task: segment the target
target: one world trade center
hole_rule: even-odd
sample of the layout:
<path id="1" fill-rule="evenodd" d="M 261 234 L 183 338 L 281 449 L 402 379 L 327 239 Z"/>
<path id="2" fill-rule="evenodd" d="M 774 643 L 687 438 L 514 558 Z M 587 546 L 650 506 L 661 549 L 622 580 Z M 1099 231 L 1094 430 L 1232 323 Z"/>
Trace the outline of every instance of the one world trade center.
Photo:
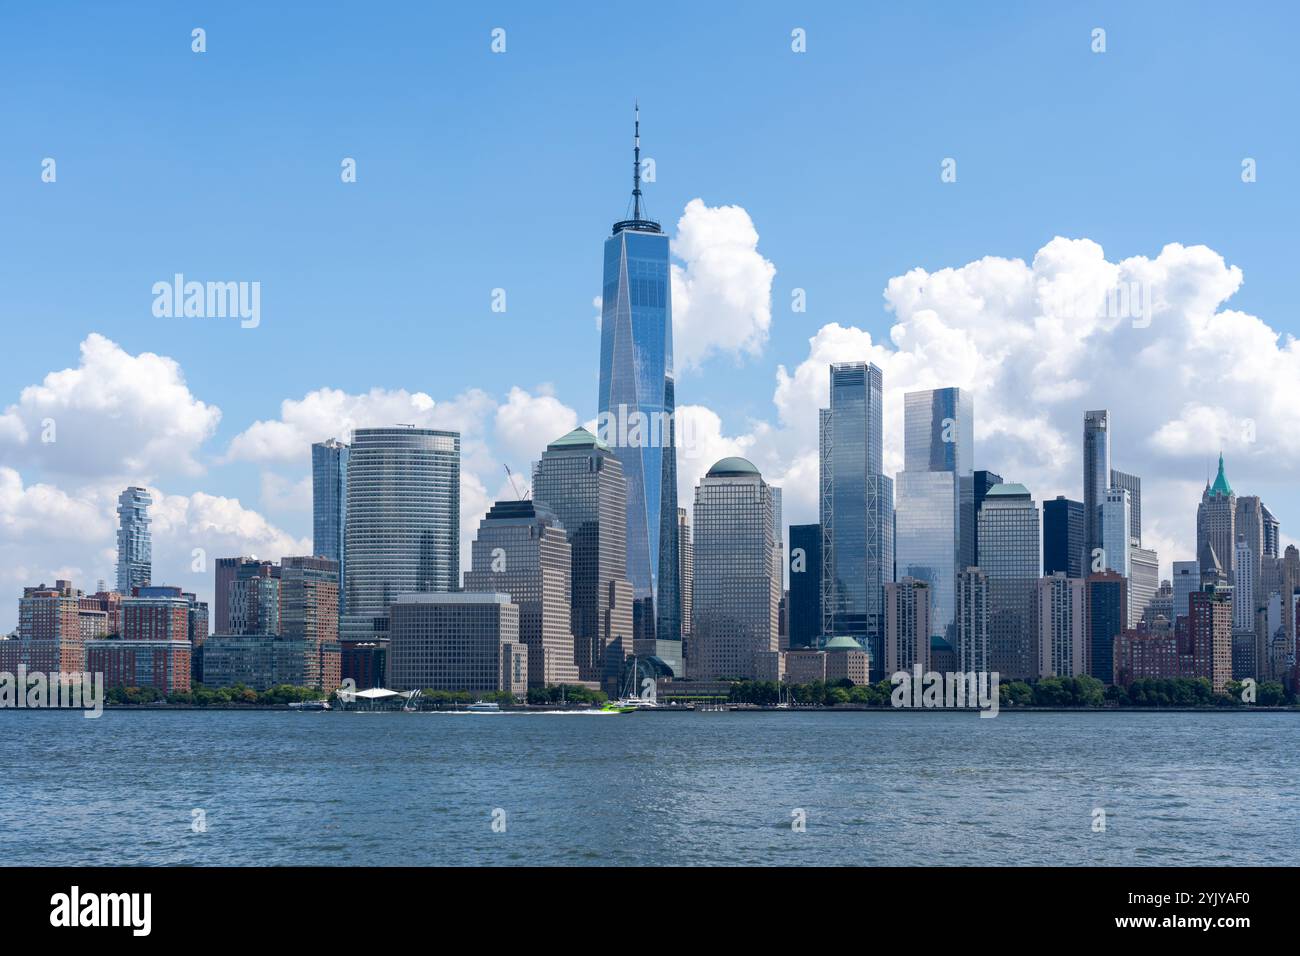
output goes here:
<path id="1" fill-rule="evenodd" d="M 611 447 L 621 463 L 627 483 L 627 572 L 635 594 L 634 650 L 638 655 L 652 654 L 663 659 L 681 677 L 681 614 L 677 512 L 676 437 L 669 240 L 658 222 L 643 217 L 638 111 L 636 120 L 631 218 L 616 222 L 604 245 L 598 435 Z"/>

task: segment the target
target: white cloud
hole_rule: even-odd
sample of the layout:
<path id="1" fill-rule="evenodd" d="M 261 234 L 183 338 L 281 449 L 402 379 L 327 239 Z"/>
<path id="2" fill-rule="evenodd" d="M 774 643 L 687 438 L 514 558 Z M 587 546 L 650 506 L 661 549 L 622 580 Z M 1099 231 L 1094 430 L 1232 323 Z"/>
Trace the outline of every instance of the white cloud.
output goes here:
<path id="1" fill-rule="evenodd" d="M 548 388 L 534 395 L 519 387 L 512 387 L 506 401 L 495 410 L 495 434 L 502 451 L 509 456 L 512 463 L 533 461 L 539 457 L 547 444 L 571 431 L 578 423 L 577 413 L 554 397 Z"/>
<path id="2" fill-rule="evenodd" d="M 771 319 L 771 288 L 776 268 L 757 251 L 759 236 L 747 211 L 739 206 L 708 207 L 699 198 L 690 200 L 677 224 L 677 235 L 671 242 L 672 253 L 685 264 L 672 266 L 672 301 L 675 368 L 682 370 L 697 367 L 712 354 L 758 355 L 767 341 Z"/>
<path id="3" fill-rule="evenodd" d="M 1230 477 L 1240 493 L 1276 491 L 1280 468 L 1292 482 L 1300 457 L 1300 431 L 1292 426 L 1300 400 L 1300 350 L 1292 336 L 1281 336 L 1257 317 L 1221 307 L 1242 286 L 1242 271 L 1205 246 L 1166 245 L 1157 256 L 1107 262 L 1100 246 L 1091 241 L 1055 238 L 1029 262 L 991 257 L 931 273 L 918 268 L 889 280 L 884 304 L 896 316 L 886 345 L 861 329 L 830 323 L 810 339 L 808 356 L 792 371 L 779 367 L 774 397 L 779 427 L 757 442 L 753 458 L 771 455 L 774 480 L 785 485 L 786 521 L 815 521 L 817 409 L 826 405 L 829 362 L 872 360 L 884 371 L 885 471 L 892 474 L 902 466 L 902 392 L 955 384 L 974 394 L 977 465 L 1028 485 L 1040 501 L 1058 494 L 1081 497 L 1081 419 L 1086 408 L 1111 409 L 1114 466 L 1143 476 L 1143 543 L 1160 549 L 1162 565 L 1192 555 L 1195 511 L 1206 461 L 1223 447 Z M 1149 314 L 1117 311 L 1117 289 L 1132 287 L 1149 296 Z"/>
<path id="4" fill-rule="evenodd" d="M 26 485 L 16 470 L 0 466 L 0 630 L 9 631 L 16 625 L 16 610 L 22 587 L 65 578 L 84 590 L 93 590 L 101 578 L 111 587 L 115 580 L 116 526 L 115 504 L 120 485 L 99 483 L 68 491 L 43 483 Z M 148 487 L 155 504 L 151 507 L 154 583 L 179 585 L 211 602 L 216 558 L 246 554 L 277 560 L 287 554 L 310 554 L 311 541 L 289 534 L 235 499 L 198 492 L 188 495 L 169 494 L 156 487 Z"/>
<path id="5" fill-rule="evenodd" d="M 195 474 L 202 470 L 195 456 L 200 446 L 214 433 L 221 416 L 220 410 L 193 397 L 175 360 L 148 352 L 132 356 L 114 342 L 93 332 L 80 344 L 80 365 L 47 374 L 41 383 L 24 387 L 17 403 L 8 407 L 0 418 L 0 445 L 14 462 L 31 463 L 49 472 L 83 477 L 112 475 L 134 479 L 172 472 Z"/>

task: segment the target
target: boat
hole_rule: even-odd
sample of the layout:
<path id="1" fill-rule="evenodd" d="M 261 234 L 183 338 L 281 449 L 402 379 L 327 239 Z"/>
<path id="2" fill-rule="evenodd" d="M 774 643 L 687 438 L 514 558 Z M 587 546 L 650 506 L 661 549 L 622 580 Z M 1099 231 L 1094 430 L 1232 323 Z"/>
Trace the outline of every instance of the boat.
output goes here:
<path id="1" fill-rule="evenodd" d="M 315 700 L 313 701 L 289 702 L 287 708 L 297 711 L 329 711 L 331 707 L 328 700 Z"/>
<path id="2" fill-rule="evenodd" d="M 634 703 L 630 704 L 624 700 L 620 699 L 615 701 L 607 701 L 600 706 L 600 711 L 604 713 L 613 713 L 622 714 L 634 712 L 638 706 Z"/>
<path id="3" fill-rule="evenodd" d="M 500 713 L 501 709 L 499 704 L 495 702 L 487 702 L 480 700 L 472 704 L 467 709 L 469 713 Z"/>

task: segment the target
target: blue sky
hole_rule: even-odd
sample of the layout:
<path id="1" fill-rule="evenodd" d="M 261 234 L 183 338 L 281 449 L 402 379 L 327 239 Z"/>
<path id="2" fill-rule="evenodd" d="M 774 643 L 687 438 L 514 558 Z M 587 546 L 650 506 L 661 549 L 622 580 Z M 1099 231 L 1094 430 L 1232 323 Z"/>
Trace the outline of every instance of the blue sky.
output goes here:
<path id="1" fill-rule="evenodd" d="M 53 371 L 78 365 L 78 346 L 94 331 L 132 356 L 151 351 L 175 360 L 194 399 L 221 408 L 220 424 L 193 452 L 199 469 L 146 468 L 138 479 L 165 484 L 168 493 L 235 497 L 295 537 L 311 533 L 303 511 L 259 506 L 264 468 L 222 458 L 235 436 L 316 389 L 408 389 L 444 401 L 478 388 L 500 401 L 513 386 L 553 396 L 582 420 L 594 414 L 601 242 L 628 204 L 632 99 L 640 98 L 644 153 L 657 164 L 645 201 L 671 233 L 689 201 L 744 208 L 758 234 L 757 253 L 775 267 L 767 341 L 757 351 L 717 354 L 679 376 L 678 402 L 711 408 L 743 451 L 754 422 L 774 422 L 775 374 L 810 359 L 809 339 L 830 323 L 858 328 L 880 344 L 895 321 L 881 296 L 892 276 L 960 267 L 989 256 L 1029 260 L 1056 235 L 1099 243 L 1108 261 L 1157 256 L 1167 243 L 1207 246 L 1246 276 L 1225 307 L 1259 317 L 1279 334 L 1295 333 L 1293 232 L 1297 216 L 1295 10 L 1288 5 L 1132 4 L 743 4 L 592 5 L 570 11 L 536 5 L 367 4 L 343 8 L 171 3 L 9 5 L 0 16 L 0 211 L 0 315 L 7 330 L 1 408 Z M 246 330 L 229 321 L 153 317 L 150 286 L 178 271 L 196 279 L 261 281 L 262 325 Z M 0 451 L 28 486 L 44 481 L 74 496 L 94 475 L 70 478 L 39 458 Z M 1121 415 L 1115 455 L 1143 461 L 1158 423 L 1125 430 Z M 1073 399 L 1072 410 L 1110 405 L 1104 374 Z M 977 443 L 977 467 L 1006 468 L 994 442 Z M 1161 447 L 1199 483 L 1211 440 L 1194 461 Z M 1300 521 L 1300 504 L 1284 501 L 1280 476 L 1275 509 Z M 357 159 L 358 183 L 340 183 L 341 158 Z M 958 183 L 940 183 L 939 162 L 957 158 Z M 101 559 L 69 555 L 64 563 L 93 574 Z M 1242 157 L 1257 159 L 1258 182 L 1241 182 Z M 808 312 L 789 311 L 792 288 L 807 290 Z M 40 181 L 42 158 L 57 159 L 57 183 Z M 191 28 L 207 30 L 207 53 L 191 52 Z M 507 52 L 492 54 L 490 30 L 506 29 Z M 490 311 L 492 289 L 507 290 L 507 313 Z M 807 53 L 792 53 L 790 31 L 807 30 Z M 1106 53 L 1090 51 L 1092 28 L 1106 29 Z M 306 470 L 303 463 L 277 465 L 290 481 Z M 786 468 L 795 452 L 770 452 Z M 55 568 L 52 556 L 23 569 Z M 528 461 L 500 453 L 519 471 Z"/>

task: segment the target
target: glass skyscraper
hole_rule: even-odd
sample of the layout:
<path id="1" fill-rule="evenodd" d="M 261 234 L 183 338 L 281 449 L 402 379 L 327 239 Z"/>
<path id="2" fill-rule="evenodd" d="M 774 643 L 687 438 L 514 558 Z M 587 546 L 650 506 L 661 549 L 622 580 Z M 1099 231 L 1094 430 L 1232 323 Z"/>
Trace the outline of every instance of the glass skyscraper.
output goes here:
<path id="1" fill-rule="evenodd" d="M 328 558 L 338 563 L 340 582 L 345 578 L 345 534 L 346 522 L 348 445 L 333 439 L 312 444 L 313 530 L 313 550 L 315 555 Z M 343 588 L 339 587 L 339 613 L 343 614 L 345 607 Z"/>
<path id="2" fill-rule="evenodd" d="M 1110 486 L 1110 451 L 1109 416 L 1107 410 L 1091 410 L 1085 412 L 1083 437 L 1085 530 L 1086 566 L 1091 567 L 1094 550 L 1103 547 L 1100 509 L 1106 492 Z"/>
<path id="3" fill-rule="evenodd" d="M 1003 482 L 989 491 L 980 510 L 978 534 L 981 572 L 987 577 L 988 652 L 990 670 L 999 672 L 1004 679 L 1032 677 L 1038 675 L 1037 608 L 1038 582 L 1041 576 L 1041 528 L 1038 508 L 1025 485 Z"/>
<path id="4" fill-rule="evenodd" d="M 119 528 L 117 536 L 117 592 L 130 596 L 133 588 L 148 586 L 151 582 L 151 535 L 148 509 L 153 500 L 144 487 L 130 486 L 119 495 L 117 510 Z"/>
<path id="5" fill-rule="evenodd" d="M 451 591 L 459 588 L 460 436 L 457 432 L 399 426 L 383 428 L 356 429 L 349 454 L 347 475 L 345 600 L 346 614 L 340 627 L 340 639 L 352 642 L 385 637 L 389 608 L 399 596 L 418 592 Z"/>
<path id="6" fill-rule="evenodd" d="M 632 217 L 615 223 L 604 247 L 598 434 L 619 459 L 627 485 L 627 571 L 637 602 L 637 640 L 677 641 L 679 652 L 682 633 L 677 512 L 676 440 L 669 239 L 657 222 L 642 217 L 641 205 L 638 115 L 634 149 Z M 666 648 L 660 656 L 674 654 Z"/>
<path id="7" fill-rule="evenodd" d="M 927 582 L 930 605 L 928 620 L 933 634 L 955 646 L 956 574 L 974 563 L 974 530 L 970 525 L 973 508 L 972 456 L 973 452 L 973 418 L 971 396 L 957 387 L 906 393 L 904 413 L 904 469 L 897 478 L 895 566 L 898 579 L 910 578 Z"/>
<path id="8" fill-rule="evenodd" d="M 790 525 L 789 594 L 788 614 L 789 618 L 789 644 L 792 649 L 815 647 L 821 632 L 822 623 L 821 614 L 822 538 L 820 525 L 816 524 Z"/>
<path id="9" fill-rule="evenodd" d="M 1072 578 L 1086 577 L 1088 565 L 1084 559 L 1084 546 L 1085 520 L 1083 503 L 1058 496 L 1054 499 L 1043 502 L 1043 572 L 1045 576 L 1060 572 Z"/>
<path id="10" fill-rule="evenodd" d="M 851 636 L 871 652 L 873 676 L 882 673 L 884 662 L 885 614 L 884 584 L 893 580 L 894 552 L 893 481 L 882 474 L 883 426 L 881 370 L 872 363 L 833 363 L 830 368 L 830 408 L 822 410 L 820 418 L 820 511 L 822 534 L 822 598 L 823 636 Z"/>

